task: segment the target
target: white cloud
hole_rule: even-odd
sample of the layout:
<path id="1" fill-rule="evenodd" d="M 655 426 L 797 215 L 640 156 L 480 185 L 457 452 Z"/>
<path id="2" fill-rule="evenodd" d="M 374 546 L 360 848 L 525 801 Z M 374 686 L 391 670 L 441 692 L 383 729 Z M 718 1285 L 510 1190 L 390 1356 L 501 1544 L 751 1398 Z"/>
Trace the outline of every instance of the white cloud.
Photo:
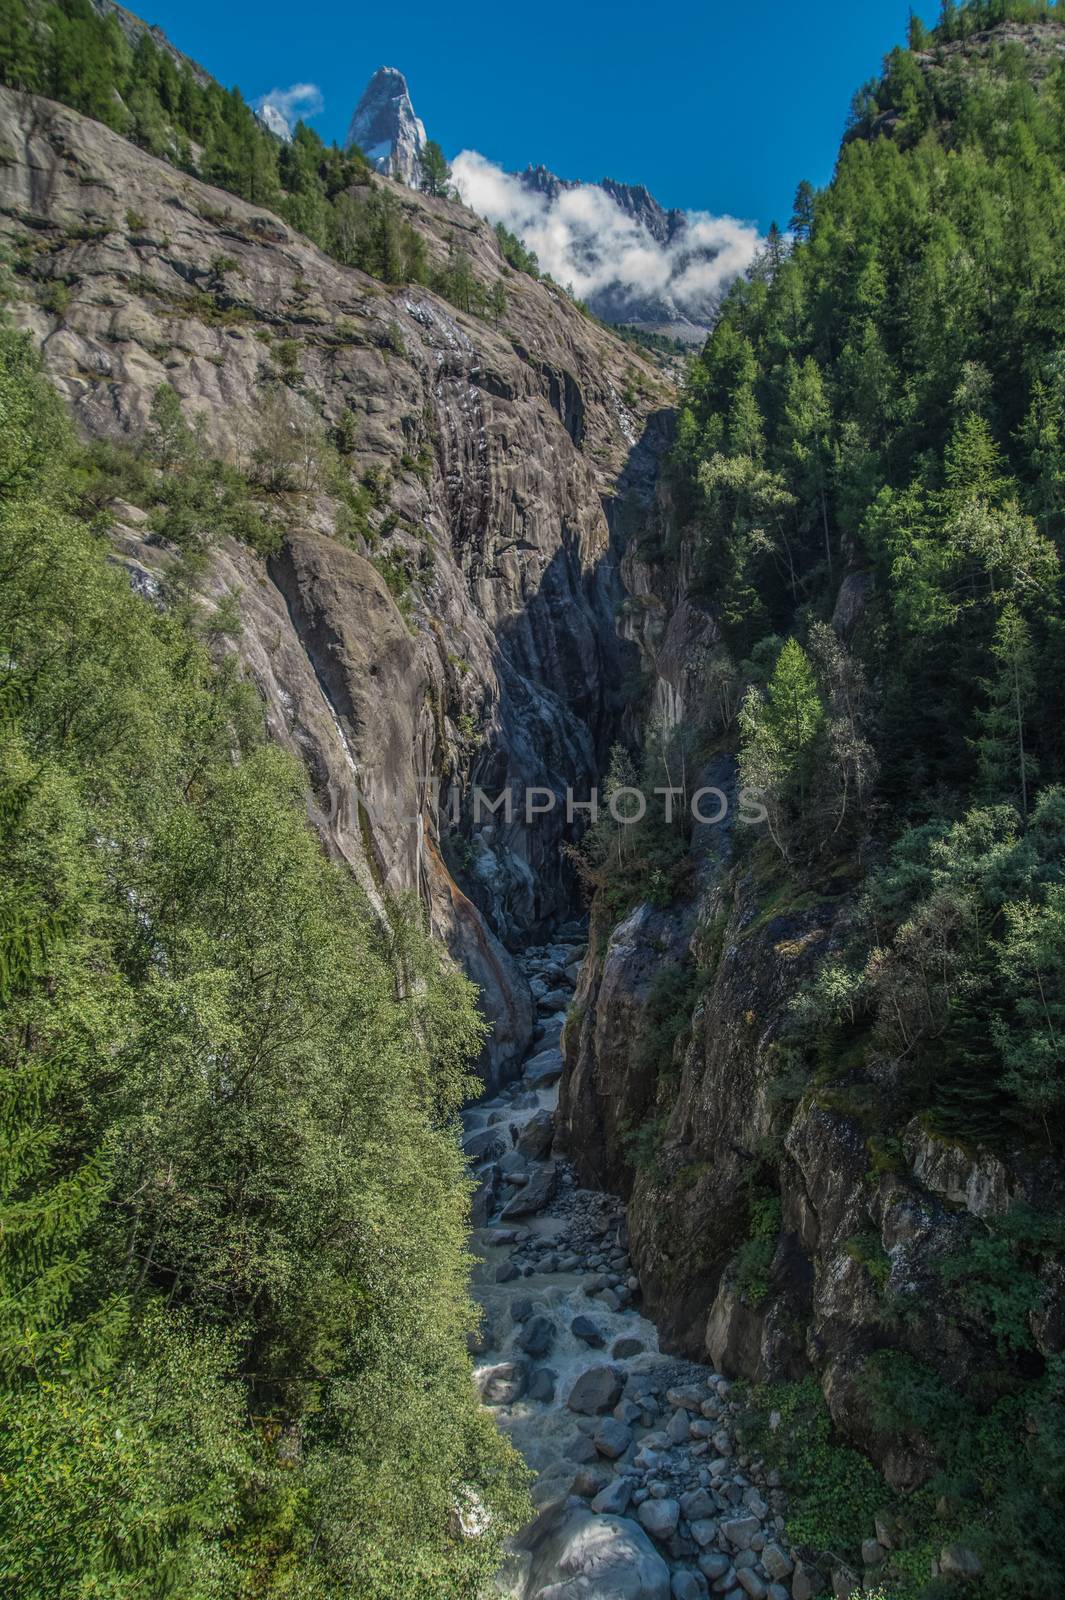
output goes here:
<path id="1" fill-rule="evenodd" d="M 261 114 L 268 109 L 275 111 L 290 131 L 298 120 L 306 120 L 324 110 L 324 98 L 318 86 L 312 83 L 296 83 L 285 89 L 275 88 L 253 102 L 253 108 Z"/>
<path id="2" fill-rule="evenodd" d="M 500 221 L 536 253 L 542 269 L 585 300 L 609 290 L 613 295 L 652 296 L 670 300 L 681 314 L 697 320 L 708 317 L 727 284 L 750 264 L 761 242 L 756 226 L 730 217 L 701 212 L 687 212 L 687 227 L 668 245 L 660 244 L 639 222 L 625 214 L 598 185 L 584 184 L 560 191 L 554 199 L 526 188 L 522 181 L 473 151 L 462 151 L 452 163 L 453 178 L 466 204 L 493 222 Z"/>

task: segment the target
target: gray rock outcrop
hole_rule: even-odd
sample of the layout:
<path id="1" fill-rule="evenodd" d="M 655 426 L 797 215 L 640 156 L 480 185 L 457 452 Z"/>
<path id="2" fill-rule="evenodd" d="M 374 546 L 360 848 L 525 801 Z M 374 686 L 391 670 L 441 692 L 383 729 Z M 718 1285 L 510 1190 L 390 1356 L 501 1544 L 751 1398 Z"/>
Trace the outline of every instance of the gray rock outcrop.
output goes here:
<path id="1" fill-rule="evenodd" d="M 415 113 L 404 74 L 393 67 L 382 66 L 373 74 L 354 112 L 347 135 L 346 147 L 358 146 L 377 171 L 411 187 L 417 187 L 420 179 L 419 156 L 426 142 L 425 127 Z"/>

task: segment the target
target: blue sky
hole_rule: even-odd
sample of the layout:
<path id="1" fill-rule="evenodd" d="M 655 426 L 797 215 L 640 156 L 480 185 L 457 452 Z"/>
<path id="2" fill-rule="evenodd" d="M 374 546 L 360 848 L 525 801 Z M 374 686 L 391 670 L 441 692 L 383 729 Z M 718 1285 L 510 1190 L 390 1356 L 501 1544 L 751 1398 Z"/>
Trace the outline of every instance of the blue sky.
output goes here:
<path id="1" fill-rule="evenodd" d="M 908 7 L 903 0 L 762 0 L 757 4 L 659 0 L 658 5 L 548 0 L 510 10 L 486 0 L 469 0 L 459 11 L 414 0 L 364 6 L 332 0 L 226 0 L 134 0 L 134 7 L 229 86 L 236 83 L 249 98 L 302 81 L 320 86 L 325 109 L 311 121 L 324 138 L 342 140 L 356 100 L 373 68 L 386 63 L 406 72 L 417 112 L 449 156 L 470 147 L 510 170 L 541 161 L 562 176 L 591 180 L 607 176 L 648 186 L 664 204 L 730 214 L 766 225 L 775 218 L 785 225 L 798 180 L 828 181 L 852 92 L 877 70 L 885 51 L 905 39 Z M 939 4 L 917 7 L 931 21 Z"/>

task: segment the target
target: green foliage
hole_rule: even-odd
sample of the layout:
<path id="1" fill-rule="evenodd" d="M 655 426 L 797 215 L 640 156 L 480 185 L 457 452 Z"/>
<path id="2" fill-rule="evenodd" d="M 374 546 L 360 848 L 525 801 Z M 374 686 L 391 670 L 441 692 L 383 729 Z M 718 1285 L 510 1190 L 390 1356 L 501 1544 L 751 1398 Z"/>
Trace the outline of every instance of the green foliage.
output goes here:
<path id="1" fill-rule="evenodd" d="M 800 808 L 811 777 L 810 758 L 824 721 L 824 711 L 813 670 L 808 658 L 796 640 L 788 639 L 782 648 L 764 697 L 757 697 L 756 691 L 745 707 L 741 722 L 745 737 L 745 757 L 750 767 L 766 768 L 769 782 L 785 791 L 794 789 Z"/>
<path id="2" fill-rule="evenodd" d="M 993 798 L 1028 803 L 1036 780 L 1059 781 L 1064 753 L 1053 685 L 1063 472 L 1060 361 L 1053 329 L 1064 292 L 1057 242 L 1065 225 L 1060 134 L 1065 104 L 1065 71 L 1048 47 L 1030 72 L 1023 53 L 994 43 L 982 57 L 947 61 L 897 50 L 868 92 L 828 189 L 799 188 L 792 243 L 734 286 L 706 349 L 692 361 L 675 451 L 679 502 L 691 509 L 699 583 L 737 660 L 764 634 L 804 636 L 810 618 L 831 614 L 844 563 L 866 568 L 876 585 L 856 647 L 878 674 L 874 743 L 881 761 L 883 805 L 913 815 L 936 789 L 950 804 L 980 783 Z"/>
<path id="3" fill-rule="evenodd" d="M 828 1411 L 815 1379 L 809 1376 L 799 1382 L 759 1385 L 750 1390 L 751 1410 L 741 1424 L 744 1441 L 780 1469 L 788 1496 L 787 1535 L 793 1543 L 853 1564 L 857 1570 L 862 1570 L 857 1555 L 862 1539 L 871 1535 L 874 1516 L 883 1508 L 888 1497 L 881 1476 L 863 1456 L 836 1440 Z M 779 1417 L 778 1427 L 770 1430 L 766 1420 L 775 1411 Z"/>
<path id="4" fill-rule="evenodd" d="M 681 356 L 691 354 L 691 345 L 682 340 L 673 338 L 669 336 L 649 331 L 631 324 L 613 324 L 613 332 L 627 343 L 649 351 L 656 355 L 669 356 Z"/>
<path id="5" fill-rule="evenodd" d="M 1018 1129 L 1058 1144 L 1057 1113 L 1065 1102 L 1065 889 L 1061 881 L 1061 855 L 1065 826 L 1065 800 L 1057 788 L 1040 793 L 1025 832 L 1021 816 L 1009 806 L 970 811 L 955 825 L 926 826 L 903 834 L 892 848 L 889 863 L 869 882 L 849 955 L 826 962 L 794 1008 L 798 1028 L 840 1038 L 865 1028 L 873 1043 L 904 1061 L 912 1109 L 931 1109 L 934 1126 L 965 1138 L 995 1141 Z"/>
<path id="6" fill-rule="evenodd" d="M 613 748 L 606 777 L 598 792 L 598 813 L 572 857 L 583 882 L 598 892 L 611 920 L 618 920 L 643 899 L 662 909 L 688 891 L 692 869 L 690 854 L 693 737 L 691 729 L 660 725 L 649 729 L 639 767 L 621 744 Z"/>
<path id="7" fill-rule="evenodd" d="M 1049 1360 L 1044 1374 L 1035 1380 L 990 1373 L 982 1394 L 974 1398 L 971 1388 L 961 1389 L 930 1366 L 901 1351 L 882 1350 L 871 1357 L 862 1380 L 878 1426 L 887 1433 L 933 1448 L 939 1464 L 923 1495 L 902 1505 L 910 1550 L 919 1559 L 906 1561 L 911 1570 L 923 1576 L 928 1555 L 954 1540 L 975 1548 L 984 1563 L 988 1591 L 1007 1600 L 1026 1600 L 1044 1585 L 1056 1590 L 1065 1579 L 1059 1536 L 1061 1494 L 1065 1485 L 1065 1377 L 1060 1356 Z M 925 1589 L 918 1577 L 913 1589 L 919 1594 Z"/>
<path id="8" fill-rule="evenodd" d="M 847 841 L 849 833 L 863 824 L 862 808 L 875 771 L 875 756 L 865 736 L 865 681 L 861 670 L 829 627 L 815 623 L 809 632 L 813 660 L 793 637 L 781 647 L 764 691 L 752 681 L 739 712 L 741 777 L 745 786 L 759 796 L 766 810 L 770 836 L 789 866 Z M 757 677 L 761 651 L 758 646 L 745 666 L 747 677 Z M 777 640 L 763 641 L 773 652 Z"/>
<path id="9" fill-rule="evenodd" d="M 887 1288 L 891 1267 L 890 1258 L 884 1250 L 880 1237 L 875 1231 L 870 1231 L 855 1236 L 847 1242 L 846 1249 L 849 1256 L 864 1267 L 879 1292 L 883 1294 Z"/>
<path id="10" fill-rule="evenodd" d="M 731 1270 L 733 1281 L 738 1292 L 748 1304 L 757 1307 L 768 1297 L 770 1286 L 770 1272 L 778 1241 L 781 1222 L 781 1206 L 778 1194 L 755 1191 L 748 1199 L 748 1233 L 732 1261 Z"/>
<path id="11" fill-rule="evenodd" d="M 1065 236 L 1065 72 L 1060 55 L 1062 8 L 1025 0 L 946 1 L 938 29 L 911 22 L 910 49 L 891 51 L 880 77 L 859 91 L 833 179 L 821 192 L 800 184 L 788 244 L 776 237 L 730 293 L 711 337 L 690 364 L 677 430 L 672 491 L 692 557 L 697 597 L 721 629 L 714 693 L 723 730 L 737 699 L 742 777 L 762 792 L 780 859 L 762 918 L 811 883 L 822 893 L 875 868 L 833 926 L 820 972 L 805 982 L 780 1041 L 782 1102 L 808 1095 L 844 1109 L 869 1140 L 871 1187 L 908 1168 L 903 1133 L 916 1116 L 925 1136 L 1056 1172 L 1065 1104 L 1065 748 L 1061 720 L 1061 554 L 1065 544 L 1065 386 L 1059 336 L 1065 305 L 1060 243 Z M 928 1563 L 948 1541 L 974 1545 L 985 1564 L 985 1592 L 1014 1599 L 1063 1586 L 1055 1525 L 1065 1461 L 1061 1361 L 1034 1337 L 1062 1260 L 1059 1211 L 1033 1217 L 956 1220 L 956 1250 L 936 1265 L 938 1314 L 953 1317 L 971 1366 L 930 1348 L 927 1366 L 896 1349 L 872 1354 L 864 1422 L 932 1468 L 930 1485 L 898 1505 L 909 1527 L 904 1553 L 880 1569 L 888 1595 L 929 1594 Z M 809 1413 L 779 1405 L 787 1447 L 792 1537 L 854 1564 L 887 1492 L 870 1467 L 832 1442 L 824 1409 L 811 1385 Z M 907 1339 L 880 1236 L 869 1231 L 847 1243 L 883 1298 L 878 1338 Z M 766 1282 L 756 1229 L 744 1248 L 752 1292 Z M 1025 36 L 998 31 L 1004 21 L 1047 24 Z"/>
<path id="12" fill-rule="evenodd" d="M 1009 1233 L 992 1228 L 989 1232 L 972 1236 L 966 1249 L 941 1264 L 941 1280 L 954 1291 L 961 1313 L 989 1330 L 1002 1357 L 1032 1348 L 1030 1315 L 1042 1302 L 1045 1290 L 1037 1275 L 1025 1266 Z"/>
<path id="13" fill-rule="evenodd" d="M 622 1129 L 621 1138 L 626 1157 L 634 1171 L 648 1173 L 654 1183 L 662 1180 L 664 1175 L 660 1162 L 665 1132 L 668 1121 L 668 1112 L 645 1115 L 635 1126 L 628 1125 Z"/>
<path id="14" fill-rule="evenodd" d="M 446 264 L 432 273 L 430 279 L 432 288 L 462 311 L 480 316 L 488 316 L 497 319 L 506 313 L 507 302 L 506 291 L 500 279 L 495 279 L 490 287 L 486 287 L 474 274 L 470 257 L 465 250 L 452 245 Z"/>
<path id="15" fill-rule="evenodd" d="M 328 247 L 333 255 L 345 264 L 357 267 L 389 284 L 429 281 L 424 241 L 403 214 L 399 201 L 390 190 L 376 189 L 363 199 L 345 191 L 336 197 L 328 224 Z"/>
<path id="16" fill-rule="evenodd" d="M 496 222 L 495 233 L 501 254 L 506 262 L 516 270 L 535 278 L 539 277 L 539 265 L 535 253 L 527 249 L 516 236 L 508 230 L 502 222 Z"/>
<path id="17" fill-rule="evenodd" d="M 382 922 L 345 871 L 327 861 L 307 822 L 303 773 L 262 740 L 257 696 L 229 668 L 215 669 L 187 623 L 188 607 L 159 611 L 134 595 L 91 529 L 66 510 L 75 449 L 21 339 L 0 330 L 0 389 L 6 480 L 0 489 L 0 708 L 0 957 L 4 1094 L 0 1100 L 0 1548 L 4 1590 L 41 1596 L 175 1594 L 222 1600 L 238 1594 L 476 1595 L 523 1503 L 521 1470 L 473 1396 L 465 1347 L 468 1189 L 454 1121 L 481 1032 L 468 982 L 442 966 L 414 907 L 393 907 Z M 169 483 L 189 471 L 190 440 L 173 399 L 163 394 L 153 412 L 152 447 Z M 491 1533 L 469 1541 L 450 1531 L 463 1485 L 492 1513 Z"/>
<path id="18" fill-rule="evenodd" d="M 675 1058 L 678 1043 L 690 1035 L 692 1012 L 703 989 L 704 975 L 687 956 L 682 961 L 661 963 L 655 970 L 641 1014 L 639 1033 L 633 1048 L 633 1062 L 642 1070 L 648 1070 L 657 1081 L 667 1076 L 678 1077 L 679 1071 Z"/>
<path id="19" fill-rule="evenodd" d="M 401 604 L 409 595 L 411 583 L 411 573 L 406 561 L 399 555 L 382 555 L 373 557 L 374 564 L 384 579 L 392 595 Z"/>
<path id="20" fill-rule="evenodd" d="M 157 502 L 150 519 L 153 531 L 193 559 L 202 555 L 213 541 L 227 535 L 238 539 L 267 556 L 281 547 L 280 530 L 262 509 L 253 503 L 246 478 L 233 467 L 207 456 L 197 433 L 185 424 L 177 395 L 169 385 L 162 385 L 154 397 L 147 441 L 149 450 L 164 471 L 152 488 L 151 499 Z"/>
<path id="21" fill-rule="evenodd" d="M 434 140 L 427 140 L 419 154 L 418 158 L 421 186 L 424 192 L 436 197 L 448 197 L 451 192 L 451 169 L 438 142 Z"/>

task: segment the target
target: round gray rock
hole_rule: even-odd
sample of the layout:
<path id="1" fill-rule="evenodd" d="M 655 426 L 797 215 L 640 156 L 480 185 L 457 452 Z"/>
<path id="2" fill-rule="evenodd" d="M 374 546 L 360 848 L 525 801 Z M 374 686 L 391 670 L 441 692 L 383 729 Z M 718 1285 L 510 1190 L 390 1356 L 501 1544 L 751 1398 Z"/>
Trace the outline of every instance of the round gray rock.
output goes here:
<path id="1" fill-rule="evenodd" d="M 670 1538 L 677 1529 L 680 1511 L 678 1500 L 666 1497 L 659 1499 L 649 1499 L 640 1505 L 637 1515 L 643 1528 L 654 1537 L 662 1540 Z"/>
<path id="2" fill-rule="evenodd" d="M 629 1519 L 560 1506 L 541 1514 L 521 1542 L 533 1555 L 525 1590 L 525 1600 L 670 1600 L 670 1576 L 668 1567 L 639 1526 Z"/>
<path id="3" fill-rule="evenodd" d="M 589 1369 L 578 1376 L 567 1399 L 569 1409 L 579 1414 L 598 1415 L 612 1410 L 621 1396 L 622 1382 L 615 1370 L 607 1365 Z"/>

